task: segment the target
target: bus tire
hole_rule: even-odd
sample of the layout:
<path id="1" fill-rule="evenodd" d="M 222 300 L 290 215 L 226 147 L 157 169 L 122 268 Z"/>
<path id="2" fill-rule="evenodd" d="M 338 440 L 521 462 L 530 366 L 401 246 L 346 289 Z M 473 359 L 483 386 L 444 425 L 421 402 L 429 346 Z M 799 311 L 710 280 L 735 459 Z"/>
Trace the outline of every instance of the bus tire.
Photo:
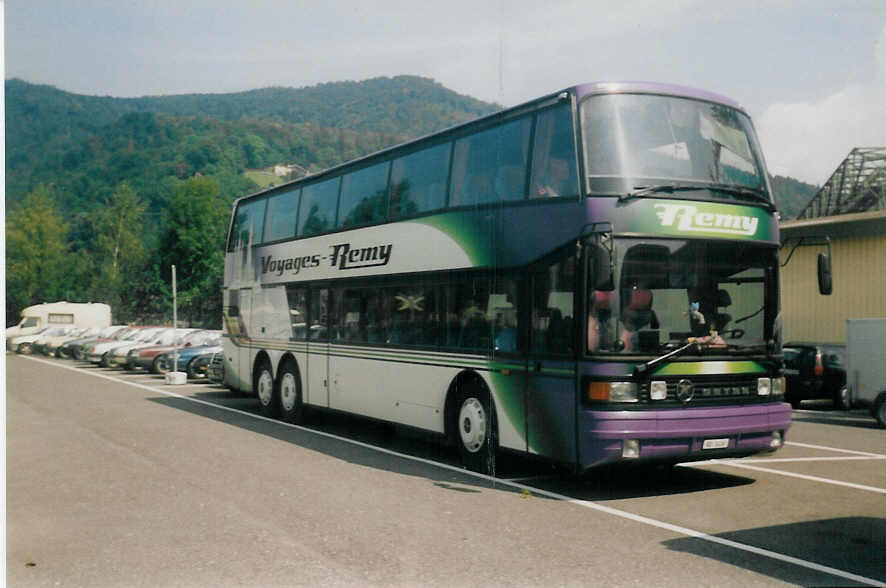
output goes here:
<path id="1" fill-rule="evenodd" d="M 463 466 L 472 471 L 491 476 L 495 475 L 497 440 L 495 414 L 490 394 L 484 387 L 474 384 L 463 387 L 457 394 L 453 413 L 454 421 L 451 425 L 456 443 L 459 449 Z"/>
<path id="2" fill-rule="evenodd" d="M 260 412 L 264 416 L 270 418 L 277 418 L 279 415 L 280 404 L 277 398 L 277 391 L 271 370 L 270 364 L 265 360 L 257 363 L 253 372 L 253 390 L 259 401 Z"/>
<path id="3" fill-rule="evenodd" d="M 880 394 L 874 405 L 873 411 L 873 415 L 880 427 L 886 428 L 886 392 Z"/>
<path id="4" fill-rule="evenodd" d="M 279 369 L 276 384 L 281 416 L 284 421 L 294 424 L 304 424 L 306 415 L 306 408 L 303 402 L 299 370 L 296 363 L 292 359 L 283 361 Z"/>

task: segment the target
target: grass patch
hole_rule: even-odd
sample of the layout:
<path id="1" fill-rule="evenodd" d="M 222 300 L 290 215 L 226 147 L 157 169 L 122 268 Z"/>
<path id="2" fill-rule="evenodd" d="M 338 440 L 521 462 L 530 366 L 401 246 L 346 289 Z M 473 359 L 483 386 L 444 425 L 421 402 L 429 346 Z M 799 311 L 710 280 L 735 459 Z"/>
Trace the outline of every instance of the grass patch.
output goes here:
<path id="1" fill-rule="evenodd" d="M 265 188 L 277 185 L 282 183 L 283 179 L 276 176 L 271 172 L 262 170 L 246 170 L 244 173 L 245 176 L 253 181 L 261 188 Z"/>

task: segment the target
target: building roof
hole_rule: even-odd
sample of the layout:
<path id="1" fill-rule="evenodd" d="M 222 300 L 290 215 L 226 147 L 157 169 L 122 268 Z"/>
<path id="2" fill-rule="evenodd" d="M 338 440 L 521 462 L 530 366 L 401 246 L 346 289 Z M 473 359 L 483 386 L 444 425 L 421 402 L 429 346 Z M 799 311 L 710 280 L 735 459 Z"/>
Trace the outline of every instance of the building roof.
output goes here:
<path id="1" fill-rule="evenodd" d="M 856 147 L 849 154 L 796 218 L 803 219 L 823 217 L 874 210 L 886 210 L 886 147 Z"/>
<path id="2" fill-rule="evenodd" d="M 784 221 L 780 224 L 780 229 L 782 241 L 787 237 L 814 236 L 827 236 L 834 237 L 857 236 L 886 235 L 886 209 L 843 214 L 815 218 Z"/>

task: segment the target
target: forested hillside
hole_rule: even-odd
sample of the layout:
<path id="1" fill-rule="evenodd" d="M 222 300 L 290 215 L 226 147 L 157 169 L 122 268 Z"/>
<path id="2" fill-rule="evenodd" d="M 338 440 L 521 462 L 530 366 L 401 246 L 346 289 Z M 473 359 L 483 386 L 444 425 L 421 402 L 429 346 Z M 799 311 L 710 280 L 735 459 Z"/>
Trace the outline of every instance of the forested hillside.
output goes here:
<path id="1" fill-rule="evenodd" d="M 795 218 L 805 207 L 818 190 L 819 186 L 814 185 L 803 182 L 790 177 L 778 176 L 774 176 L 772 184 L 775 195 L 778 208 L 783 220 L 789 220 Z"/>

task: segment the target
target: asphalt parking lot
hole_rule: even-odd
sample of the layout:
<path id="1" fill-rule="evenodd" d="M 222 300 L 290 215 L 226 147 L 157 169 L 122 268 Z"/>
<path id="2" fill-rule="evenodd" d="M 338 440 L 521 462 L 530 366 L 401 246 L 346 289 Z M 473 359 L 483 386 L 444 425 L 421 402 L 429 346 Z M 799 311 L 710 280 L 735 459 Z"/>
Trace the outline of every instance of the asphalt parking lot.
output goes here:
<path id="1" fill-rule="evenodd" d="M 7 579 L 10 586 L 110 585 L 435 585 L 735 585 L 886 585 L 886 434 L 865 411 L 839 411 L 809 402 L 797 411 L 785 447 L 775 453 L 745 459 L 703 462 L 671 469 L 627 468 L 599 471 L 580 479 L 527 459 L 502 456 L 494 479 L 461 470 L 454 452 L 424 437 L 353 417 L 319 414 L 304 428 L 261 418 L 256 401 L 205 383 L 170 386 L 153 374 L 97 368 L 85 363 L 7 355 Z"/>

